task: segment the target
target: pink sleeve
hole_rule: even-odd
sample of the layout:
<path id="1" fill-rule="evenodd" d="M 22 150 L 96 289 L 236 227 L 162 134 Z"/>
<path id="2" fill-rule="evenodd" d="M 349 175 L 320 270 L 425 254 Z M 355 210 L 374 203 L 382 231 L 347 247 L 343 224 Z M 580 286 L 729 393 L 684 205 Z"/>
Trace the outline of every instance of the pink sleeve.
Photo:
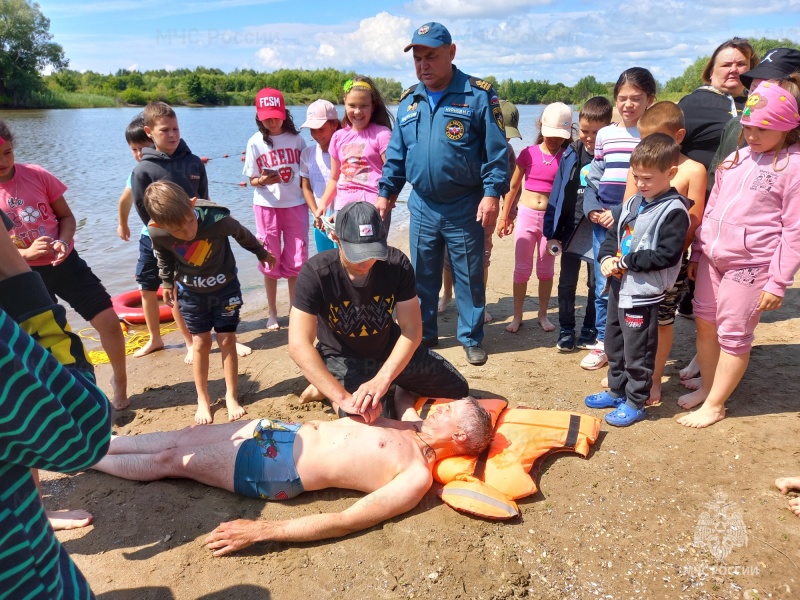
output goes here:
<path id="1" fill-rule="evenodd" d="M 344 128 L 336 131 L 333 135 L 329 144 L 329 153 L 331 157 L 335 159 L 341 163 L 341 160 L 339 151 L 339 147 L 341 140 L 341 138 L 344 133 Z"/>
<path id="2" fill-rule="evenodd" d="M 522 150 L 517 158 L 516 164 L 522 169 L 527 172 L 528 168 L 532 165 L 531 147 L 529 146 Z"/>
<path id="3" fill-rule="evenodd" d="M 377 145 L 379 149 L 381 154 L 385 154 L 388 147 L 391 136 L 391 128 L 380 126 L 376 136 Z"/>
<path id="4" fill-rule="evenodd" d="M 781 217 L 782 229 L 780 241 L 770 264 L 769 269 L 769 279 L 763 290 L 780 297 L 784 297 L 785 289 L 793 284 L 794 276 L 800 268 L 800 202 L 798 202 L 798 194 L 800 194 L 800 181 L 786 191 L 783 197 L 783 204 Z"/>
<path id="5" fill-rule="evenodd" d="M 718 168 L 715 173 L 715 182 L 704 210 L 704 216 L 700 224 L 695 231 L 694 239 L 691 245 L 691 251 L 690 262 L 698 262 L 702 252 L 701 235 L 706 216 L 715 205 L 719 196 L 719 191 L 721 186 L 724 173 L 727 170 L 723 168 Z"/>
<path id="6" fill-rule="evenodd" d="M 43 168 L 38 166 L 35 168 L 46 192 L 48 203 L 51 204 L 62 196 L 67 191 L 68 187 L 56 177 Z"/>

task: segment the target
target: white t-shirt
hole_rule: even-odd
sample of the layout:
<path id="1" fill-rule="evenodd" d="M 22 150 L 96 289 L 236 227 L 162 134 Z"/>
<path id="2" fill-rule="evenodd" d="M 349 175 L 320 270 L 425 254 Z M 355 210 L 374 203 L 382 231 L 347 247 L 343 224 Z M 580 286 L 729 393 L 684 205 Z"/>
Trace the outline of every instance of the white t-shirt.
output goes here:
<path id="1" fill-rule="evenodd" d="M 329 152 L 323 152 L 317 143 L 312 146 L 307 147 L 301 152 L 300 172 L 300 176 L 309 179 L 314 196 L 318 201 L 322 196 L 330 178 L 331 168 L 331 158 Z"/>
<path id="2" fill-rule="evenodd" d="M 305 203 L 301 188 L 299 175 L 301 153 L 306 146 L 305 142 L 299 134 L 283 133 L 276 135 L 271 135 L 272 147 L 267 146 L 260 132 L 256 132 L 247 142 L 246 157 L 242 173 L 249 178 L 260 177 L 262 169 L 272 169 L 278 171 L 281 177 L 281 183 L 255 187 L 253 204 L 275 208 L 291 208 Z"/>

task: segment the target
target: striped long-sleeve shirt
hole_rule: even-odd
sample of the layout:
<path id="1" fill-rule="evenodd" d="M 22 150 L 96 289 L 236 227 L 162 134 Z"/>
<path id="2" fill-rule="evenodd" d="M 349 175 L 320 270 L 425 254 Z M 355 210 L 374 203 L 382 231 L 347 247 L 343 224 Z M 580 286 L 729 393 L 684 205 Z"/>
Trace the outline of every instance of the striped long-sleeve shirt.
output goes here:
<path id="1" fill-rule="evenodd" d="M 107 452 L 111 428 L 110 404 L 102 391 L 96 387 L 92 368 L 78 337 L 69 332 L 63 307 L 53 304 L 37 273 L 26 273 L 0 281 L 0 437 L 0 599 L 85 599 L 94 597 L 86 580 L 57 539 L 46 516 L 31 473 L 32 468 L 63 472 L 79 471 L 97 462 Z"/>
<path id="2" fill-rule="evenodd" d="M 584 206 L 584 211 L 595 210 L 616 206 L 622 203 L 626 185 L 631 153 L 641 140 L 637 127 L 625 127 L 620 125 L 612 124 L 601 129 L 597 134 L 594 157 L 587 178 L 588 184 L 596 190 L 600 206 L 591 208 Z"/>

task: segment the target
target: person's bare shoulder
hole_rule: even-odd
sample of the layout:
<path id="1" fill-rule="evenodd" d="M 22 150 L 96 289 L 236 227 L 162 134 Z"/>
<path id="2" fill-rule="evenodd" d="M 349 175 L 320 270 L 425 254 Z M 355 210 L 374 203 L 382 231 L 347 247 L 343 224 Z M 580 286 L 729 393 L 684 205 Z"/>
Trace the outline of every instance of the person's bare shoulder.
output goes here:
<path id="1" fill-rule="evenodd" d="M 681 153 L 678 165 L 678 175 L 685 174 L 686 179 L 691 179 L 699 177 L 706 178 L 706 168 L 700 163 L 682 154 Z"/>

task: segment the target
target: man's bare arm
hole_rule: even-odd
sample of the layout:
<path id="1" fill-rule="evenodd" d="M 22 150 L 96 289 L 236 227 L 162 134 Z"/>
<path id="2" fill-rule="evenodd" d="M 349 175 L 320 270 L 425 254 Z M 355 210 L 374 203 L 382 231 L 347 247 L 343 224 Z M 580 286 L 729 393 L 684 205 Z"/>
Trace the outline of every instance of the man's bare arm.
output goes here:
<path id="1" fill-rule="evenodd" d="M 399 474 L 388 484 L 364 497 L 343 512 L 317 514 L 284 521 L 255 521 L 242 519 L 221 524 L 206 538 L 206 544 L 216 557 L 241 550 L 257 542 L 271 541 L 294 542 L 306 542 L 342 536 L 371 527 L 381 522 L 408 511 L 416 506 L 431 486 L 432 478 L 430 470 L 420 461 Z"/>

